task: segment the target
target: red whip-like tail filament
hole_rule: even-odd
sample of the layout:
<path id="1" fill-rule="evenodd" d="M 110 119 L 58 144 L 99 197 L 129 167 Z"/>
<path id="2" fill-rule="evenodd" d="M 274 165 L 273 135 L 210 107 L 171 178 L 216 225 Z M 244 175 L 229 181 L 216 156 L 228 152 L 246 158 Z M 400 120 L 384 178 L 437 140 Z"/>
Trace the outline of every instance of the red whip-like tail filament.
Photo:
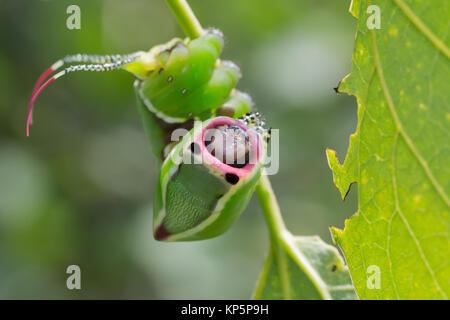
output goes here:
<path id="1" fill-rule="evenodd" d="M 31 99 L 29 104 L 27 117 L 26 128 L 26 135 L 29 136 L 29 127 L 32 122 L 32 112 L 35 100 L 36 100 L 39 95 L 43 90 L 46 87 L 58 77 L 54 76 L 49 79 L 41 86 L 36 90 L 35 91 Z"/>
<path id="2" fill-rule="evenodd" d="M 64 61 L 63 60 L 59 60 L 55 63 L 42 74 L 41 75 L 38 79 L 34 87 L 32 93 L 32 97 L 35 93 L 50 74 L 60 68 L 64 63 Z"/>
<path id="3" fill-rule="evenodd" d="M 64 64 L 64 60 L 59 60 L 55 63 L 43 73 L 41 75 L 38 79 L 32 91 L 32 93 L 31 97 L 33 97 L 36 92 L 44 81 L 46 80 L 49 75 L 58 69 Z M 32 124 L 32 111 L 31 113 L 28 120 L 28 116 L 26 121 L 30 123 L 28 124 Z M 27 135 L 28 137 L 28 132 Z"/>
<path id="4" fill-rule="evenodd" d="M 62 76 L 70 72 L 77 71 L 108 71 L 120 69 L 124 65 L 132 62 L 138 58 L 140 54 L 135 53 L 131 54 L 123 55 L 104 56 L 79 54 L 65 57 L 65 58 L 57 61 L 40 76 L 35 85 L 32 92 L 32 96 L 29 102 L 26 125 L 26 135 L 29 136 L 29 127 L 32 123 L 32 114 L 34 103 L 41 92 L 52 82 Z M 63 70 L 50 78 L 46 80 L 49 75 L 67 63 L 72 63 L 74 62 L 92 62 L 97 64 L 88 64 L 74 65 L 67 67 Z"/>

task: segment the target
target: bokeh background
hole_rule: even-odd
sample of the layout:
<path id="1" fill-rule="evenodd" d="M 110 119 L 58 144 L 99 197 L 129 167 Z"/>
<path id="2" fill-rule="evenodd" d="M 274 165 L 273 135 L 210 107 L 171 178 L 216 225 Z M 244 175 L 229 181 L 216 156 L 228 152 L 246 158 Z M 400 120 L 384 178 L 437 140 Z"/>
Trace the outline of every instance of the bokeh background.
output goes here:
<path id="1" fill-rule="evenodd" d="M 268 246 L 268 234 L 258 202 L 254 199 L 237 223 L 224 235 L 211 240 L 185 243 L 158 243 L 152 237 L 152 202 L 154 185 L 158 172 L 138 116 L 132 84 L 132 76 L 123 71 L 112 73 L 75 73 L 54 83 L 38 98 L 30 138 L 25 137 L 26 108 L 36 78 L 56 60 L 67 54 L 80 53 L 96 54 L 125 53 L 146 49 L 182 34 L 164 0 L 47 0 L 1 0 L 0 8 L 0 298 L 55 298 L 246 299 L 250 297 L 262 266 Z M 299 235 L 319 235 L 330 244 L 329 225 L 343 227 L 344 221 L 356 211 L 356 188 L 343 203 L 333 183 L 325 154 L 326 146 L 335 149 L 343 160 L 348 144 L 348 137 L 356 128 L 356 104 L 353 97 L 336 94 L 333 89 L 350 70 L 356 20 L 348 14 L 349 1 L 323 0 L 191 0 L 190 4 L 204 27 L 217 27 L 224 32 L 227 41 L 223 57 L 236 62 L 244 75 L 237 87 L 251 94 L 259 110 L 266 115 L 270 126 L 280 129 L 280 173 L 271 177 L 288 229 Z M 72 264 L 80 265 L 82 274 L 82 289 L 71 291 L 66 288 L 66 267 Z M 81 7 L 81 30 L 68 30 L 66 9 L 72 3 Z"/>

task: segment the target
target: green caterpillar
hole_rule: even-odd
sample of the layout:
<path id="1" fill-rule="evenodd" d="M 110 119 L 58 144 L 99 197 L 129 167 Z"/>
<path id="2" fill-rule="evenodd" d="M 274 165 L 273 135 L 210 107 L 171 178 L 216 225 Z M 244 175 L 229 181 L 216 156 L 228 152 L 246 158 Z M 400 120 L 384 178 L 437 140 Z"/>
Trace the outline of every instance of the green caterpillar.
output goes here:
<path id="1" fill-rule="evenodd" d="M 126 55 L 96 56 L 79 54 L 65 57 L 52 65 L 38 80 L 33 91 L 27 118 L 27 136 L 31 121 L 33 105 L 40 92 L 53 81 L 68 73 L 76 71 L 107 71 L 121 69 L 131 72 L 137 78 L 134 85 L 140 111 L 154 154 L 161 164 L 161 172 L 154 199 L 154 235 L 157 240 L 168 241 L 198 240 L 216 236 L 224 232 L 246 207 L 260 176 L 264 154 L 266 133 L 263 121 L 258 114 L 248 114 L 254 105 L 250 96 L 234 88 L 241 75 L 238 67 L 233 62 L 219 60 L 224 43 L 222 32 L 211 30 L 195 40 L 174 39 L 165 44 L 156 46 L 147 52 L 141 51 Z M 172 133 L 177 129 L 191 130 L 179 141 L 172 141 Z M 47 76 L 64 65 L 73 63 L 90 63 L 69 66 L 46 80 Z M 194 163 L 175 160 L 187 152 Z M 213 130 L 215 141 L 207 141 L 206 137 Z M 200 131 L 194 125 L 196 121 L 200 123 Z M 241 150 L 239 159 L 237 150 Z"/>
<path id="2" fill-rule="evenodd" d="M 223 46 L 223 36 L 217 32 L 210 32 L 186 44 L 182 40 L 157 55 L 158 65 L 157 69 L 153 71 L 137 85 L 138 94 L 148 109 L 167 122 L 172 123 L 184 122 L 190 118 L 195 118 L 203 120 L 210 118 L 215 110 L 225 103 L 240 77 L 240 69 L 231 62 L 218 60 Z"/>

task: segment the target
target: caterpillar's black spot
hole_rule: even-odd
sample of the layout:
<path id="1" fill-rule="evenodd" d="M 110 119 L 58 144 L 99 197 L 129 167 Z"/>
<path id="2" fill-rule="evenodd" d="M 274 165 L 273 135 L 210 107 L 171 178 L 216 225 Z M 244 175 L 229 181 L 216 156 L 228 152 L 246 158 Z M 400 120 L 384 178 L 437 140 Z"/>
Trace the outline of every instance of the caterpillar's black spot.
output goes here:
<path id="1" fill-rule="evenodd" d="M 191 142 L 190 149 L 193 154 L 200 154 L 201 150 L 200 151 L 200 147 L 197 143 L 193 142 L 192 144 Z"/>
<path id="2" fill-rule="evenodd" d="M 239 181 L 239 177 L 237 175 L 230 173 L 226 173 L 225 176 L 226 181 L 233 185 L 237 184 Z"/>
<path id="3" fill-rule="evenodd" d="M 171 83 L 173 80 L 173 76 L 169 76 L 167 80 L 168 83 Z"/>
<path id="4" fill-rule="evenodd" d="M 334 264 L 331 269 L 332 272 L 335 272 L 337 270 L 337 266 Z"/>
<path id="5" fill-rule="evenodd" d="M 158 74 L 161 74 L 164 70 L 164 68 L 160 68 L 158 72 Z"/>

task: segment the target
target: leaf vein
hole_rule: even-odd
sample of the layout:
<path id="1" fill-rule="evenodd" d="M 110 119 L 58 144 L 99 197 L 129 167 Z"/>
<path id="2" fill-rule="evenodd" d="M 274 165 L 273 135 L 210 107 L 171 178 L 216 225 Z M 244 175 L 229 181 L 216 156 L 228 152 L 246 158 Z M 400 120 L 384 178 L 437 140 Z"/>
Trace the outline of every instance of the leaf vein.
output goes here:
<path id="1" fill-rule="evenodd" d="M 425 266 L 430 274 L 436 287 L 442 296 L 447 300 L 447 296 L 440 286 L 437 280 L 433 270 L 429 262 L 424 253 L 421 245 L 419 241 L 406 218 L 403 213 L 398 199 L 398 194 L 396 174 L 395 156 L 397 149 L 397 138 L 394 143 L 393 150 L 393 155 L 392 159 L 393 159 L 392 167 L 393 175 L 392 174 L 393 182 L 393 188 L 394 192 L 395 202 L 396 211 L 407 229 L 407 230 L 414 242 L 425 265 Z"/>
<path id="2" fill-rule="evenodd" d="M 385 79 L 378 50 L 376 39 L 375 31 L 371 30 L 375 64 L 377 68 L 380 83 L 382 87 L 383 93 L 392 115 L 397 131 L 401 134 L 412 153 L 418 161 L 425 173 L 427 177 L 440 196 L 444 201 L 449 208 L 450 206 L 450 201 L 442 187 L 437 181 L 427 163 L 423 158 L 416 148 L 413 142 L 409 136 L 405 131 L 399 118 L 397 113 Z"/>
<path id="3" fill-rule="evenodd" d="M 435 35 L 420 19 L 402 0 L 393 0 L 394 2 L 411 22 L 434 46 L 448 58 L 450 59 L 450 50 L 444 43 L 444 42 Z"/>

